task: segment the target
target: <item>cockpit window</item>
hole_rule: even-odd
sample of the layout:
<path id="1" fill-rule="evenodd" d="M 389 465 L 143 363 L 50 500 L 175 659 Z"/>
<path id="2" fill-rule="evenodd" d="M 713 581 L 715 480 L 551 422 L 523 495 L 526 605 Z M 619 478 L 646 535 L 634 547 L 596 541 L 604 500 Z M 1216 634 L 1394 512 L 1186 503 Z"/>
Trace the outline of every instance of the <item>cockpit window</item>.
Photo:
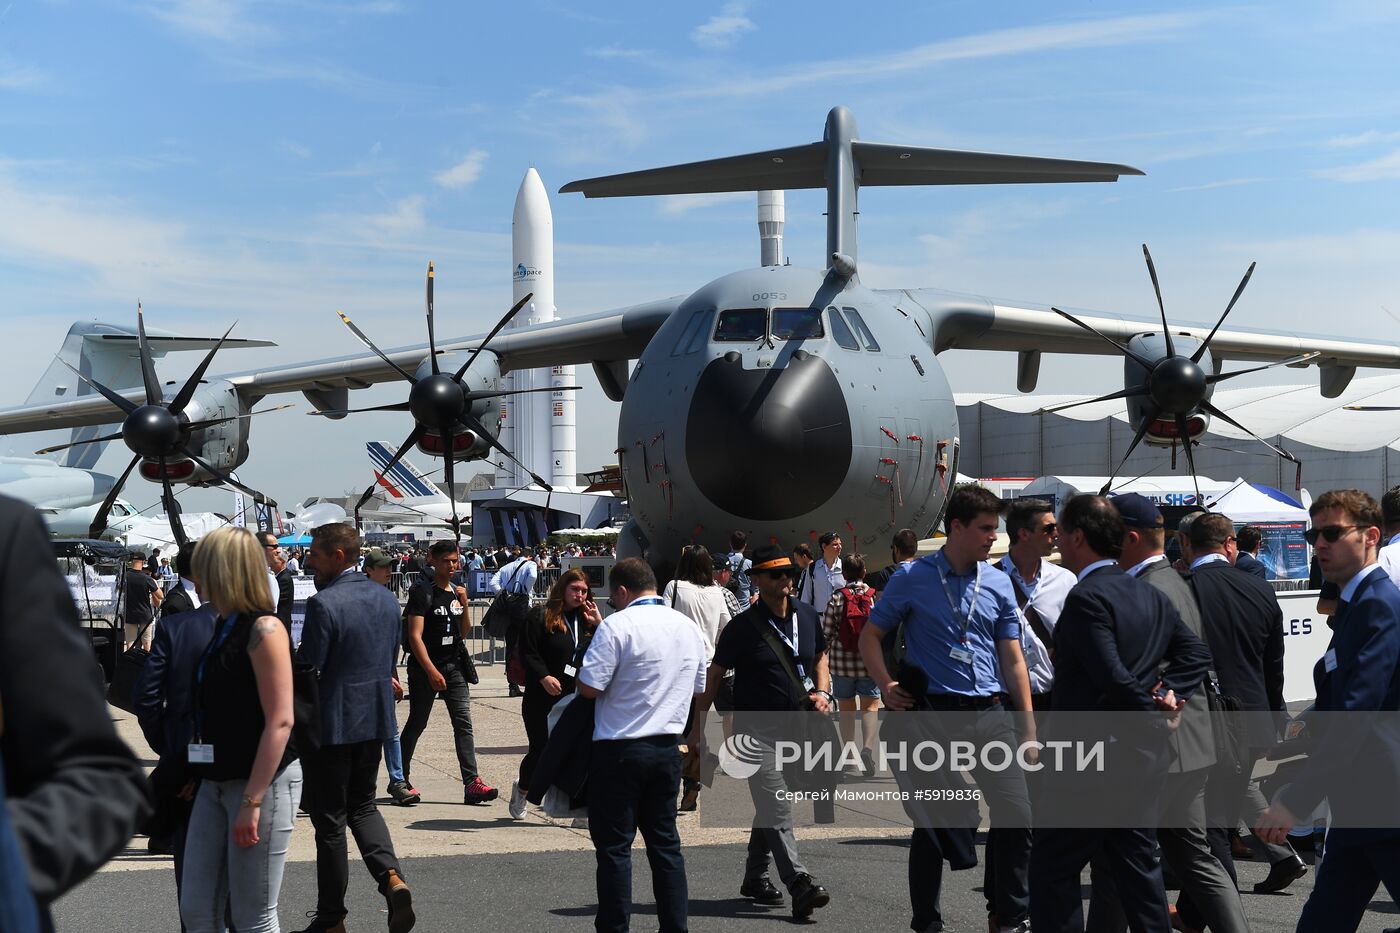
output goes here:
<path id="1" fill-rule="evenodd" d="M 858 311 L 852 307 L 842 307 L 845 314 L 851 325 L 855 330 L 867 350 L 879 352 L 880 347 L 873 334 L 869 329 Z"/>
<path id="2" fill-rule="evenodd" d="M 738 342 L 756 342 L 764 339 L 766 335 L 767 313 L 765 308 L 726 309 L 720 313 L 715 335 L 715 341 Z"/>
<path id="3" fill-rule="evenodd" d="M 690 340 L 683 351 L 686 355 L 703 349 L 708 344 L 710 325 L 714 316 L 714 310 L 706 310 L 696 315 L 697 322 Z"/>
<path id="4" fill-rule="evenodd" d="M 708 320 L 708 312 L 701 311 L 693 314 L 673 347 L 671 356 L 677 356 L 689 353 L 695 349 L 695 339 L 705 326 Z"/>
<path id="5" fill-rule="evenodd" d="M 772 325 L 773 338 L 786 340 L 801 339 L 820 339 L 824 334 L 822 326 L 820 309 L 806 308 L 775 308 L 773 312 Z"/>
<path id="6" fill-rule="evenodd" d="M 856 338 L 836 307 L 828 308 L 828 313 L 832 335 L 838 346 L 850 350 L 859 350 L 860 346 Z"/>

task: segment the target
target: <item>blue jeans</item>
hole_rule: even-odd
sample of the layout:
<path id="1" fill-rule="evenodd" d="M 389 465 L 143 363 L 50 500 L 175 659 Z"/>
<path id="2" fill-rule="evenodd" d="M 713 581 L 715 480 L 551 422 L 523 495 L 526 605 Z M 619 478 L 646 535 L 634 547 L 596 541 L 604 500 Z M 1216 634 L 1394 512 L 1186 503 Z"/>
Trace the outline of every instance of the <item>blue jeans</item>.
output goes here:
<path id="1" fill-rule="evenodd" d="M 596 881 L 599 904 L 594 926 L 601 933 L 624 933 L 628 930 L 632 904 L 631 846 L 638 829 L 646 844 L 646 852 L 650 865 L 661 933 L 685 933 L 688 928 L 688 889 L 676 820 L 681 764 L 676 735 L 593 742 L 590 759 L 588 793 L 589 832 L 596 850 Z"/>
<path id="2" fill-rule="evenodd" d="M 384 741 L 383 745 L 385 766 L 390 784 L 401 783 L 405 780 L 403 769 L 402 753 L 398 729 L 396 725 L 391 738 Z"/>
<path id="3" fill-rule="evenodd" d="M 225 917 L 230 914 L 238 933 L 279 933 L 277 902 L 302 787 L 301 763 L 294 761 L 279 773 L 264 795 L 258 826 L 259 843 L 249 848 L 241 848 L 234 842 L 233 827 L 245 793 L 246 780 L 203 781 L 195 798 L 186 839 L 180 906 L 182 920 L 189 933 L 219 933 L 226 930 Z"/>

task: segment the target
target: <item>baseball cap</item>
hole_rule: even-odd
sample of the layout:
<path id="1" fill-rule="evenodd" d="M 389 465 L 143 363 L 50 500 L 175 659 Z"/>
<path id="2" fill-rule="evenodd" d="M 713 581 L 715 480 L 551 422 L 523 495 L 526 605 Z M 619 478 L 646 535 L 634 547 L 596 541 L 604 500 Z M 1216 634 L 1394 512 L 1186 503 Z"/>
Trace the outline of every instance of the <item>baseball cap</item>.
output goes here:
<path id="1" fill-rule="evenodd" d="M 364 564 L 365 568 L 380 568 L 390 566 L 393 561 L 393 557 L 382 549 L 376 547 L 369 549 L 365 557 Z"/>
<path id="2" fill-rule="evenodd" d="M 1148 498 L 1136 493 L 1124 493 L 1113 496 L 1110 500 L 1119 512 L 1122 520 L 1126 526 L 1140 528 L 1164 528 L 1163 516 L 1157 506 Z"/>

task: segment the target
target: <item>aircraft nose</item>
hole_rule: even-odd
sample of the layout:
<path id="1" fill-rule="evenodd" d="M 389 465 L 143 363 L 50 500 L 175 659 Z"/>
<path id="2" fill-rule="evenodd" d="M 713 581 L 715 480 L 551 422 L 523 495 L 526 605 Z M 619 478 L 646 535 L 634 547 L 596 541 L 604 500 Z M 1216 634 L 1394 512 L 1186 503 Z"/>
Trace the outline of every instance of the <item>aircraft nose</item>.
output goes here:
<path id="1" fill-rule="evenodd" d="M 737 516 L 764 522 L 796 518 L 824 505 L 838 491 L 847 474 L 852 456 L 852 437 L 848 407 L 838 379 L 823 360 L 800 351 L 783 368 L 744 370 L 737 352 L 710 362 L 697 382 L 689 410 L 686 437 L 687 464 L 698 489 L 713 504 Z"/>

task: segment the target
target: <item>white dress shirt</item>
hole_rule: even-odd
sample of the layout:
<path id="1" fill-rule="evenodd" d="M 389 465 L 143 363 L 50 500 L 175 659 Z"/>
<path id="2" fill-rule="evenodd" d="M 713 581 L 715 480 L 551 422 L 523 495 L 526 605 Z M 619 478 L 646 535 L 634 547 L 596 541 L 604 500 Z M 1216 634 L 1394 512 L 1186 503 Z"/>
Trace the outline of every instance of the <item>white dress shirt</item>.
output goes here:
<path id="1" fill-rule="evenodd" d="M 808 568 L 809 583 L 807 587 L 811 598 L 809 603 L 820 613 L 824 612 L 834 592 L 844 587 L 846 582 L 839 556 L 833 565 L 828 565 L 824 558 L 815 560 Z"/>
<path id="2" fill-rule="evenodd" d="M 1342 589 L 1338 598 L 1338 602 L 1350 602 L 1361 582 L 1371 573 L 1380 568 L 1379 563 L 1366 566 L 1354 576 Z"/>
<path id="3" fill-rule="evenodd" d="M 1378 556 L 1378 563 L 1397 586 L 1400 586 L 1400 535 L 1395 535 L 1386 545 L 1380 549 Z"/>
<path id="4" fill-rule="evenodd" d="M 1029 582 L 1022 578 L 1011 557 L 1008 553 L 996 566 L 1011 577 L 1013 587 L 1026 595 L 1028 607 L 1033 608 L 1049 633 L 1053 636 L 1055 626 L 1069 592 L 1078 581 L 1075 575 L 1062 567 L 1042 558 L 1035 578 Z M 1027 665 L 1031 691 L 1035 694 L 1048 693 L 1053 686 L 1054 671 L 1047 646 L 1043 643 L 1029 623 L 1022 624 L 1021 646 Z"/>
<path id="5" fill-rule="evenodd" d="M 1166 554 L 1156 554 L 1145 559 L 1127 570 L 1128 575 L 1136 578 L 1150 565 L 1157 562 L 1166 560 Z"/>
<path id="6" fill-rule="evenodd" d="M 1101 559 L 1085 567 L 1078 573 L 1076 582 L 1082 581 L 1090 574 L 1103 567 L 1110 566 L 1117 566 L 1117 561 L 1110 559 Z"/>
<path id="7" fill-rule="evenodd" d="M 1190 569 L 1194 570 L 1208 563 L 1221 562 L 1229 563 L 1228 559 L 1224 554 L 1218 553 L 1211 553 L 1195 559 L 1191 562 Z"/>
<path id="8" fill-rule="evenodd" d="M 196 585 L 190 579 L 180 578 L 180 585 L 190 598 L 194 608 L 198 608 L 202 606 L 202 601 L 198 593 Z"/>

